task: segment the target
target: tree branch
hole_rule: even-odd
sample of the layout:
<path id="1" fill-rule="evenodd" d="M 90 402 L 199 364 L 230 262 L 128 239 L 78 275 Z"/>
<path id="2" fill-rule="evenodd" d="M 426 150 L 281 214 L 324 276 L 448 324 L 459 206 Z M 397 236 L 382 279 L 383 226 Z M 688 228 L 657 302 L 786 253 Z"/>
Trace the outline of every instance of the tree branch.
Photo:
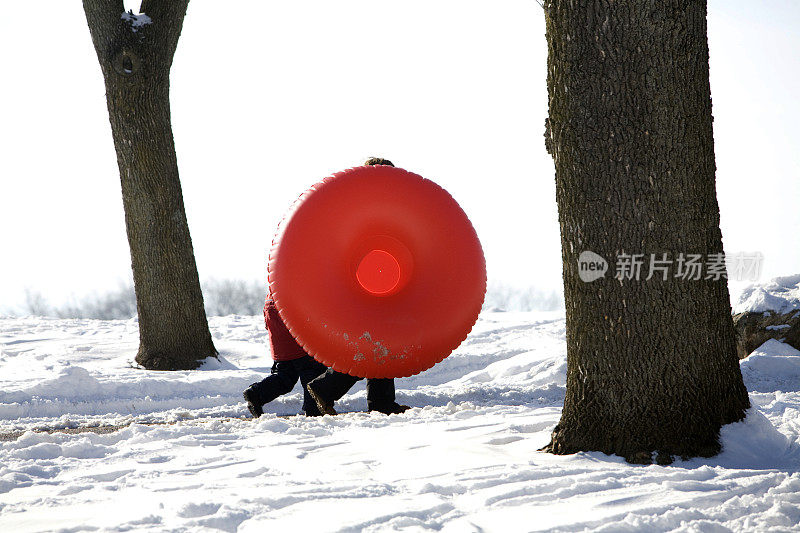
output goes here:
<path id="1" fill-rule="evenodd" d="M 101 63 L 110 54 L 122 28 L 121 17 L 125 10 L 123 0 L 83 0 L 83 6 L 94 45 Z"/>
<path id="2" fill-rule="evenodd" d="M 162 48 L 166 57 L 172 58 L 177 47 L 177 43 L 181 32 L 183 23 L 188 6 L 189 0 L 143 0 L 140 9 L 140 14 L 146 14 L 152 21 L 152 25 L 148 25 L 142 28 L 148 40 L 152 39 L 156 41 L 150 44 Z M 164 25 L 170 27 L 171 31 L 165 31 L 155 28 Z"/>

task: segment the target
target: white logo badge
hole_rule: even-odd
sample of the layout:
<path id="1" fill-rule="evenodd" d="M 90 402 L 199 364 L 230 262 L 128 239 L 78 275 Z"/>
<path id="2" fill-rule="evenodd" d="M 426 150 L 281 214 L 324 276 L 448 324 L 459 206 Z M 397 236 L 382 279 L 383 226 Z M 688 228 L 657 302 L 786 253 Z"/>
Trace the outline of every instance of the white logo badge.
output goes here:
<path id="1" fill-rule="evenodd" d="M 581 253 L 578 259 L 578 271 L 580 279 L 585 282 L 591 282 L 603 277 L 604 277 L 608 269 L 608 263 L 603 257 L 591 251 L 587 250 Z"/>

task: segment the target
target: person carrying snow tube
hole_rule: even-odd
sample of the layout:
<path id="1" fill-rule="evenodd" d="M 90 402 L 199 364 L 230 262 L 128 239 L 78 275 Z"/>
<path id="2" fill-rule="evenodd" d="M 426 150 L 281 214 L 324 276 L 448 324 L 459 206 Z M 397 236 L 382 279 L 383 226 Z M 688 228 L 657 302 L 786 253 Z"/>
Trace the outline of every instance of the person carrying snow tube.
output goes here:
<path id="1" fill-rule="evenodd" d="M 309 355 L 292 335 L 281 318 L 270 294 L 267 299 L 264 309 L 265 324 L 269 334 L 271 352 L 274 362 L 270 376 L 258 383 L 252 384 L 243 394 L 249 410 L 256 419 L 263 414 L 263 405 L 292 390 L 299 378 L 304 391 L 303 411 L 307 416 L 332 415 L 337 414 L 333 407 L 333 403 L 349 391 L 361 378 L 329 369 Z M 367 379 L 366 385 L 368 410 L 388 414 L 400 414 L 410 407 L 398 404 L 395 400 L 395 389 L 394 380 L 390 378 Z M 364 165 L 383 165 L 394 166 L 390 161 L 380 158 L 369 158 Z M 312 392 L 308 387 L 308 383 L 318 377 L 325 378 L 317 382 L 317 388 Z"/>
<path id="2" fill-rule="evenodd" d="M 330 369 L 306 386 L 321 413 L 336 414 L 333 405 L 360 379 L 367 378 L 368 409 L 389 414 L 401 413 L 408 408 L 395 402 L 393 379 L 415 375 L 444 360 L 468 335 L 479 315 L 486 289 L 486 263 L 476 231 L 454 198 L 435 182 L 374 157 L 364 165 L 339 172 L 316 183 L 300 196 L 278 227 L 270 253 L 268 273 L 270 293 L 289 332 L 306 353 Z"/>

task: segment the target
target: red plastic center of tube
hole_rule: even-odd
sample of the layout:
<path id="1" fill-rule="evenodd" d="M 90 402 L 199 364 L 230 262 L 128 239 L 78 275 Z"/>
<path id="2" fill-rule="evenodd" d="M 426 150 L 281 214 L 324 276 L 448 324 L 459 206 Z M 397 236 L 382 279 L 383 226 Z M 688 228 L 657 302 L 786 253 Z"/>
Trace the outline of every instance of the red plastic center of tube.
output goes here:
<path id="1" fill-rule="evenodd" d="M 400 266 L 396 258 L 391 254 L 383 250 L 375 249 L 366 254 L 360 262 L 356 271 L 356 276 L 361 287 L 369 293 L 375 295 L 383 295 L 389 293 L 396 287 L 400 280 Z"/>

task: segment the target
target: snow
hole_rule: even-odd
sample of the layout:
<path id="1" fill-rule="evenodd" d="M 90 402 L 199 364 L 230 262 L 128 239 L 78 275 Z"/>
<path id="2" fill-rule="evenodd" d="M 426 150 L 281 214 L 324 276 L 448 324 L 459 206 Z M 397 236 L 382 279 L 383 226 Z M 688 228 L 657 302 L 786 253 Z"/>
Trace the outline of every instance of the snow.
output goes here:
<path id="1" fill-rule="evenodd" d="M 152 19 L 145 14 L 134 14 L 132 11 L 122 12 L 121 18 L 129 23 L 131 28 L 134 33 L 138 31 L 141 27 L 152 23 Z"/>
<path id="2" fill-rule="evenodd" d="M 777 330 L 777 331 L 790 328 L 792 326 L 789 324 L 779 324 L 781 325 L 776 325 L 766 326 L 765 330 Z"/>
<path id="3" fill-rule="evenodd" d="M 750 285 L 743 290 L 733 308 L 733 313 L 752 312 L 775 312 L 779 314 L 786 314 L 796 310 L 800 310 L 800 274 L 775 278 L 765 283 Z"/>
<path id="4" fill-rule="evenodd" d="M 749 391 L 767 392 L 780 391 L 800 391 L 800 351 L 786 344 L 773 339 L 769 339 L 747 357 L 740 362 L 742 372 L 745 383 Z"/>
<path id="5" fill-rule="evenodd" d="M 541 451 L 559 418 L 565 390 L 565 326 L 563 313 L 483 313 L 467 340 L 446 360 L 418 376 L 396 380 L 399 401 L 414 407 L 403 415 L 367 414 L 363 381 L 336 405 L 344 415 L 316 418 L 297 417 L 301 402 L 300 388 L 268 405 L 261 419 L 248 419 L 240 391 L 270 371 L 261 317 L 232 316 L 209 319 L 219 357 L 193 372 L 146 372 L 132 363 L 138 343 L 137 321 L 67 320 L 32 317 L 0 319 L 0 457 L 0 531 L 84 530 L 141 531 L 529 531 L 792 531 L 800 520 L 800 352 L 772 339 L 740 363 L 753 405 L 744 421 L 722 427 L 723 452 L 714 458 L 677 461 L 669 466 L 627 464 L 621 458 L 593 452 L 559 457 Z M 86 432 L 45 430 L 111 425 L 120 427 Z"/>

